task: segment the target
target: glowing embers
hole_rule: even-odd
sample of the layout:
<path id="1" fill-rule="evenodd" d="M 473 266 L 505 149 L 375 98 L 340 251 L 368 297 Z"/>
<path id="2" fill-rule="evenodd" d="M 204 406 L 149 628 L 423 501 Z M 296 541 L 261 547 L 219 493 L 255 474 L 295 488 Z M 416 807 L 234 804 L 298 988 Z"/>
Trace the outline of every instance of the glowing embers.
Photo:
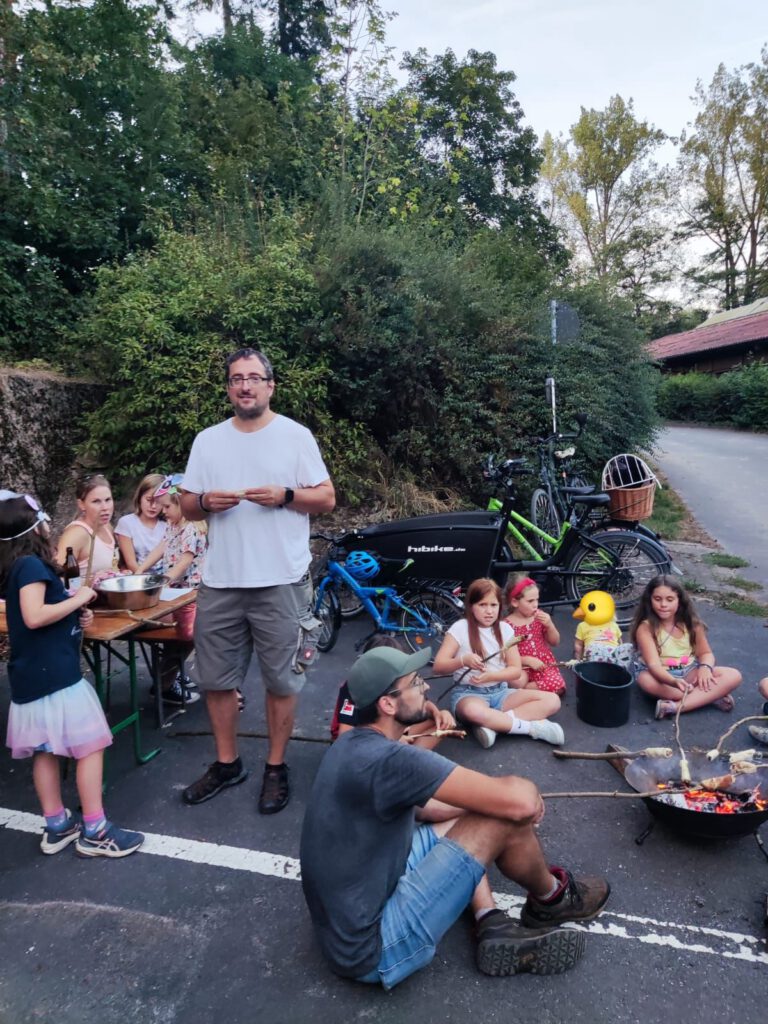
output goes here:
<path id="1" fill-rule="evenodd" d="M 681 791 L 677 783 L 658 783 L 659 794 L 655 799 L 669 806 L 705 813 L 724 814 L 737 814 L 747 812 L 768 810 L 768 800 L 761 797 L 759 785 L 749 792 L 738 794 L 691 787 Z"/>

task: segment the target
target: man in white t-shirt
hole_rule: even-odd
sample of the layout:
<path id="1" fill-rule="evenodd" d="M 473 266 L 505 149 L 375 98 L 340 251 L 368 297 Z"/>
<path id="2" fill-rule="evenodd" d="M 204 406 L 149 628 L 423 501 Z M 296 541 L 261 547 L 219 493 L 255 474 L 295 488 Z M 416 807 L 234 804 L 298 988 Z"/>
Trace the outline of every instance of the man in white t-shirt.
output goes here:
<path id="1" fill-rule="evenodd" d="M 238 713 L 237 695 L 255 648 L 265 686 L 269 746 L 259 804 L 261 814 L 282 811 L 291 796 L 284 754 L 292 730 L 297 700 L 304 680 L 291 667 L 300 637 L 303 588 L 311 557 L 309 547 L 309 515 L 334 509 L 334 488 L 314 437 L 308 429 L 270 409 L 275 384 L 270 360 L 254 349 L 242 349 L 226 359 L 226 381 L 235 416 L 199 433 L 193 443 L 183 482 L 182 509 L 187 520 L 207 519 L 209 546 L 198 596 L 195 632 L 196 668 L 200 689 L 205 692 L 218 757 L 205 774 L 182 793 L 185 803 L 200 803 L 248 777 L 238 754 L 236 736 Z"/>

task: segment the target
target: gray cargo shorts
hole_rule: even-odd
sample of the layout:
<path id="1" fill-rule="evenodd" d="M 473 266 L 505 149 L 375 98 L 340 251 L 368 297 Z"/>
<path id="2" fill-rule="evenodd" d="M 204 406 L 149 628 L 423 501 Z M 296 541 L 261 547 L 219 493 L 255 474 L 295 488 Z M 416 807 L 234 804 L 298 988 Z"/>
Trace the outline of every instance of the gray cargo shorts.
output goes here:
<path id="1" fill-rule="evenodd" d="M 195 657 L 195 673 L 201 690 L 226 691 L 241 687 L 254 650 L 257 657 L 263 681 L 267 690 L 276 696 L 293 696 L 301 691 L 306 677 L 293 673 L 291 666 L 300 633 L 299 608 L 295 583 L 259 588 L 211 588 L 202 583 L 197 594 L 197 611 L 194 633 Z"/>

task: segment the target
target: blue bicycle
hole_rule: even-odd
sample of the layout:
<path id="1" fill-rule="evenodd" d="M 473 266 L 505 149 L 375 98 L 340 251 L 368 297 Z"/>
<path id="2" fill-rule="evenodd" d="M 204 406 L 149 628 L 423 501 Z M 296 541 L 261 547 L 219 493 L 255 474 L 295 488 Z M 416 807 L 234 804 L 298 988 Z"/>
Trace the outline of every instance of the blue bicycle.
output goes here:
<path id="1" fill-rule="evenodd" d="M 336 642 L 342 621 L 341 593 L 353 597 L 370 616 L 374 624 L 374 632 L 400 634 L 412 651 L 418 651 L 431 644 L 440 643 L 450 625 L 463 615 L 463 602 L 444 586 L 426 581 L 410 580 L 403 595 L 393 586 L 376 586 L 368 583 L 380 573 L 382 561 L 397 562 L 401 571 L 407 571 L 414 564 L 412 559 L 380 559 L 371 552 L 363 550 L 345 551 L 344 546 L 345 535 L 335 538 L 316 533 L 312 538 L 329 542 L 329 548 L 317 577 L 314 614 L 323 623 L 317 645 L 321 652 L 330 651 Z"/>

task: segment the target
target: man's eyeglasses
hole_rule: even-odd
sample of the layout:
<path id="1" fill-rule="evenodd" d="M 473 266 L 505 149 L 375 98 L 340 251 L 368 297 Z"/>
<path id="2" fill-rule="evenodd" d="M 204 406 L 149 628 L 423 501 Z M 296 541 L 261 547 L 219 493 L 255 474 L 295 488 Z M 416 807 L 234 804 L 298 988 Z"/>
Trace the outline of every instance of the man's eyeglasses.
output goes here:
<path id="1" fill-rule="evenodd" d="M 246 382 L 250 385 L 255 386 L 261 383 L 266 382 L 272 378 L 256 374 L 243 375 L 237 374 L 228 378 L 228 385 L 231 387 L 237 387 L 242 386 Z"/>
<path id="2" fill-rule="evenodd" d="M 402 689 L 397 689 L 388 691 L 383 695 L 392 697 L 397 696 L 410 689 L 418 689 L 422 692 L 425 691 L 427 684 L 425 680 L 420 676 L 416 675 L 413 681 L 406 686 L 402 687 Z"/>

